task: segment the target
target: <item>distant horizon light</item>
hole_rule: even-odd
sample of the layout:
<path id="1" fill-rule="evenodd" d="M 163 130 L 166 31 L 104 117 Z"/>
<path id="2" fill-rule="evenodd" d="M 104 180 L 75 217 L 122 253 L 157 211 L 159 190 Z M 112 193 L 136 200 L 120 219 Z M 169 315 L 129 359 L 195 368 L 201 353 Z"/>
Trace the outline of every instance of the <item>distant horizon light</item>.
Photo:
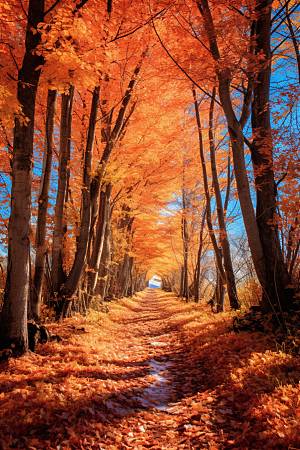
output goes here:
<path id="1" fill-rule="evenodd" d="M 155 275 L 154 275 L 150 281 L 149 279 L 149 287 L 150 289 L 154 289 L 161 288 L 161 278 L 159 276 Z"/>

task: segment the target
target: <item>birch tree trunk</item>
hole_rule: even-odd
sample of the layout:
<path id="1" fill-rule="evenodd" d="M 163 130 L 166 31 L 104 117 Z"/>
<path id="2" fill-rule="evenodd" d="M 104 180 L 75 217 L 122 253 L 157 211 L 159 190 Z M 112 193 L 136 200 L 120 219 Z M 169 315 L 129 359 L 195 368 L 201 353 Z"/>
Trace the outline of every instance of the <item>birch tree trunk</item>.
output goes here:
<path id="1" fill-rule="evenodd" d="M 27 307 L 29 287 L 29 265 L 30 243 L 29 238 L 31 230 L 30 224 L 31 214 L 31 193 L 33 158 L 33 144 L 36 94 L 41 71 L 40 67 L 44 62 L 44 58 L 34 51 L 40 43 L 41 36 L 37 29 L 37 25 L 44 21 L 44 0 L 30 0 L 28 5 L 25 50 L 22 65 L 18 74 L 18 80 L 17 97 L 28 122 L 24 123 L 17 118 L 15 122 L 13 150 L 12 173 L 11 206 L 8 234 L 8 254 L 7 275 L 4 298 L 4 303 L 0 318 L 0 349 L 12 348 L 14 354 L 19 355 L 27 351 L 28 347 L 27 318 Z"/>
<path id="2" fill-rule="evenodd" d="M 38 210 L 36 234 L 36 249 L 35 268 L 32 293 L 30 303 L 30 307 L 28 316 L 38 321 L 40 314 L 42 291 L 45 270 L 46 244 L 46 229 L 49 191 L 52 163 L 52 159 L 54 143 L 54 131 L 55 111 L 57 91 L 55 90 L 48 90 L 46 121 L 46 129 L 45 146 L 42 177 L 41 176 L 40 192 L 38 200 Z"/>

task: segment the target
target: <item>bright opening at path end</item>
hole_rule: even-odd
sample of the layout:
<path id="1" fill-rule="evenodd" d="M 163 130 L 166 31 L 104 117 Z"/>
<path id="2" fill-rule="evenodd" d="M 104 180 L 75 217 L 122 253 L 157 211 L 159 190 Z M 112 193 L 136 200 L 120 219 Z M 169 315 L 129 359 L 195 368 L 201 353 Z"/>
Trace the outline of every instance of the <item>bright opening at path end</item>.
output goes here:
<path id="1" fill-rule="evenodd" d="M 149 288 L 153 289 L 160 288 L 161 286 L 161 278 L 155 275 L 154 275 L 150 281 L 149 279 Z"/>

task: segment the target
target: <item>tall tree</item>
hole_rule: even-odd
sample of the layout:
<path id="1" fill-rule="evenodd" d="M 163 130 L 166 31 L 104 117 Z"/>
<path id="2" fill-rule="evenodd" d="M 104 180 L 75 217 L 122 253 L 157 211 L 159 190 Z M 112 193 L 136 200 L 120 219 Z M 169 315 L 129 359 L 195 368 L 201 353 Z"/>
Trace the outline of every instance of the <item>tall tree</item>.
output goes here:
<path id="1" fill-rule="evenodd" d="M 57 315 L 65 315 L 72 298 L 78 287 L 81 276 L 85 267 L 89 242 L 89 239 L 92 235 L 92 229 L 95 224 L 94 216 L 98 208 L 100 191 L 104 175 L 112 153 L 121 136 L 128 121 L 128 110 L 137 80 L 144 60 L 146 56 L 147 49 L 142 54 L 134 70 L 121 103 L 119 111 L 114 125 L 110 133 L 106 137 L 106 143 L 95 175 L 92 177 L 91 165 L 92 163 L 92 152 L 94 140 L 100 91 L 99 88 L 95 88 L 91 111 L 85 163 L 84 182 L 83 194 L 84 198 L 81 230 L 74 262 L 71 271 L 64 281 L 57 286 L 58 298 L 59 298 L 56 309 Z M 96 243 L 100 242 L 98 253 L 93 261 L 96 262 L 100 260 L 104 237 L 105 225 L 102 228 L 100 239 L 96 239 Z M 111 130 L 109 126 L 106 130 Z"/>
<path id="2" fill-rule="evenodd" d="M 45 268 L 46 236 L 47 213 L 52 162 L 53 149 L 54 145 L 54 132 L 55 110 L 57 91 L 49 89 L 47 99 L 46 123 L 45 138 L 45 146 L 43 164 L 43 170 L 40 185 L 40 191 L 38 199 L 38 211 L 35 242 L 36 246 L 35 268 L 34 275 L 32 292 L 29 307 L 30 308 L 28 316 L 38 321 L 40 314 L 42 291 Z"/>
<path id="3" fill-rule="evenodd" d="M 58 286 L 58 292 L 60 289 L 60 296 L 64 295 L 68 293 L 70 297 L 77 289 L 86 260 L 88 248 L 88 242 L 91 224 L 91 194 L 92 172 L 92 166 L 93 150 L 98 111 L 100 92 L 100 87 L 96 86 L 94 89 L 89 122 L 88 134 L 85 154 L 83 178 L 82 199 L 82 207 L 80 231 L 78 241 L 77 249 L 74 262 L 71 270 L 64 284 L 63 290 L 61 292 L 62 282 Z M 61 313 L 65 313 L 67 308 L 68 302 L 63 301 L 59 301 L 56 310 L 58 317 Z"/>
<path id="4" fill-rule="evenodd" d="M 222 259 L 222 255 L 218 246 L 217 240 L 214 232 L 212 220 L 211 205 L 211 198 L 208 181 L 207 171 L 204 151 L 203 136 L 198 102 L 194 86 L 192 90 L 193 95 L 197 126 L 199 142 L 200 159 L 201 161 L 203 179 L 206 201 L 206 219 L 211 241 L 215 255 L 216 262 L 218 271 L 223 284 L 227 283 L 226 282 L 226 276 L 223 265 Z"/>
<path id="5" fill-rule="evenodd" d="M 63 265 L 63 242 L 66 224 L 65 217 L 66 204 L 68 197 L 68 193 L 70 170 L 69 166 L 70 162 L 71 140 L 72 117 L 74 94 L 75 89 L 74 86 L 70 86 L 67 93 L 62 93 L 61 104 L 60 142 L 58 177 L 58 184 L 56 200 L 52 252 L 52 279 L 53 289 L 55 293 L 58 293 L 61 285 L 65 282 L 66 276 Z"/>
<path id="6" fill-rule="evenodd" d="M 189 239 L 187 225 L 188 203 L 188 194 L 187 189 L 185 183 L 186 183 L 185 176 L 185 161 L 183 165 L 182 182 L 182 210 L 181 227 L 181 231 L 183 247 L 183 259 L 182 274 L 181 291 L 180 295 L 188 302 L 189 298 L 189 294 L 188 271 L 188 245 Z"/>
<path id="7" fill-rule="evenodd" d="M 211 98 L 209 113 L 209 136 L 210 158 L 212 178 L 216 202 L 217 214 L 220 233 L 220 240 L 224 262 L 224 268 L 226 276 L 226 286 L 231 308 L 235 309 L 239 309 L 241 305 L 238 298 L 230 250 L 230 246 L 226 228 L 225 216 L 222 201 L 221 192 L 219 184 L 216 161 L 215 148 L 215 143 L 213 129 L 214 110 L 216 90 L 214 86 Z"/>
<path id="8" fill-rule="evenodd" d="M 11 212 L 9 226 L 8 259 L 8 271 L 5 289 L 4 304 L 0 319 L 0 349 L 12 347 L 14 354 L 22 354 L 28 349 L 27 326 L 27 304 L 30 284 L 29 279 L 29 271 L 30 237 L 31 197 L 33 161 L 33 144 L 36 94 L 42 66 L 44 62 L 44 58 L 35 52 L 41 41 L 41 35 L 38 28 L 39 24 L 44 21 L 44 14 L 45 0 L 29 0 L 28 4 L 25 49 L 22 65 L 18 73 L 18 80 L 17 97 L 27 121 L 23 122 L 16 118 L 14 132 L 12 171 Z"/>
<path id="9" fill-rule="evenodd" d="M 254 171 L 257 203 L 256 208 L 256 218 L 266 263 L 266 271 L 267 289 L 263 294 L 265 308 L 270 308 L 270 301 L 276 310 L 293 308 L 294 292 L 290 287 L 291 281 L 279 241 L 278 226 L 275 216 L 276 212 L 276 190 L 274 174 L 272 134 L 270 120 L 270 95 L 271 61 L 270 35 L 271 31 L 271 14 L 272 4 L 271 0 L 259 0 L 256 6 L 255 37 L 256 44 L 255 51 L 257 57 L 257 77 L 255 81 L 251 119 L 253 134 L 253 140 L 250 148 Z"/>
<path id="10" fill-rule="evenodd" d="M 278 302 L 283 308 L 288 309 L 292 306 L 291 290 L 286 291 L 288 295 L 281 295 L 278 290 L 274 297 L 275 287 L 283 284 L 287 288 L 286 280 L 277 279 L 277 270 L 272 272 L 273 280 L 267 273 L 269 269 L 265 258 L 276 260 L 280 254 L 272 254 L 274 247 L 267 249 L 263 245 L 259 228 L 252 202 L 244 155 L 244 141 L 243 128 L 246 119 L 249 114 L 249 103 L 246 101 L 239 121 L 234 110 L 230 91 L 231 81 L 230 69 L 224 64 L 220 64 L 221 56 L 216 29 L 212 14 L 207 0 L 202 0 L 197 2 L 200 12 L 202 16 L 211 54 L 216 64 L 216 74 L 218 79 L 220 100 L 227 120 L 232 146 L 235 175 L 240 203 L 252 257 L 258 278 L 266 295 L 262 306 L 266 309 L 278 308 Z M 256 7 L 257 21 L 252 24 L 252 31 L 256 26 L 255 39 L 252 33 L 257 55 L 261 55 L 263 51 L 267 51 L 266 56 L 258 65 L 259 77 L 266 77 L 272 61 L 268 58 L 270 42 L 270 24 L 271 2 L 259 0 Z M 260 185 L 260 196 L 265 198 L 266 203 L 271 204 L 270 189 L 271 185 Z M 256 165 L 256 171 L 264 171 L 264 162 L 261 158 Z M 271 219 L 270 229 L 275 223 L 274 214 Z M 264 154 L 264 148 L 260 144 L 259 151 Z M 261 100 L 266 108 L 265 97 Z M 267 41 L 263 44 L 260 35 Z M 263 33 L 262 24 L 267 28 Z M 256 85 L 256 93 L 259 85 L 258 81 Z M 272 163 L 268 167 L 272 172 Z M 268 251 L 269 255 L 264 252 Z"/>

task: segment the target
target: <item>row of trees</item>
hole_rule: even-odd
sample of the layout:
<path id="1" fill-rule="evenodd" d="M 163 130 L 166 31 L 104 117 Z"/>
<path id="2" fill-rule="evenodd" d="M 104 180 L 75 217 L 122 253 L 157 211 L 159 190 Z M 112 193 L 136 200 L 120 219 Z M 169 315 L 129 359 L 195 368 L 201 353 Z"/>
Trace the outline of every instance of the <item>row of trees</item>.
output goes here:
<path id="1" fill-rule="evenodd" d="M 2 50 L 3 60 L 0 70 L 2 97 L 1 127 L 2 163 L 2 231 L 8 242 L 7 274 L 0 323 L 0 349 L 12 347 L 17 355 L 27 350 L 27 318 L 39 320 L 42 300 L 48 291 L 57 317 L 65 317 L 75 303 L 87 309 L 95 295 L 128 295 L 145 286 L 146 278 L 156 274 L 162 276 L 164 288 L 177 288 L 179 295 L 199 301 L 205 293 L 216 296 L 219 311 L 223 308 L 225 287 L 231 308 L 241 308 L 236 278 L 242 278 L 248 264 L 252 280 L 257 279 L 262 289 L 261 306 L 278 314 L 295 307 L 298 289 L 298 148 L 295 142 L 299 63 L 297 3 L 264 0 L 226 1 L 221 4 L 204 0 L 185 2 L 157 2 L 153 4 L 85 0 L 81 2 L 28 0 L 26 9 L 17 1 L 1 3 Z M 232 246 L 238 246 L 236 236 L 241 212 L 253 265 L 241 260 L 248 251 L 243 244 L 233 262 Z M 281 83 L 280 71 L 286 68 L 286 60 L 291 62 L 289 87 L 280 96 L 272 92 L 272 67 L 277 85 Z"/>

